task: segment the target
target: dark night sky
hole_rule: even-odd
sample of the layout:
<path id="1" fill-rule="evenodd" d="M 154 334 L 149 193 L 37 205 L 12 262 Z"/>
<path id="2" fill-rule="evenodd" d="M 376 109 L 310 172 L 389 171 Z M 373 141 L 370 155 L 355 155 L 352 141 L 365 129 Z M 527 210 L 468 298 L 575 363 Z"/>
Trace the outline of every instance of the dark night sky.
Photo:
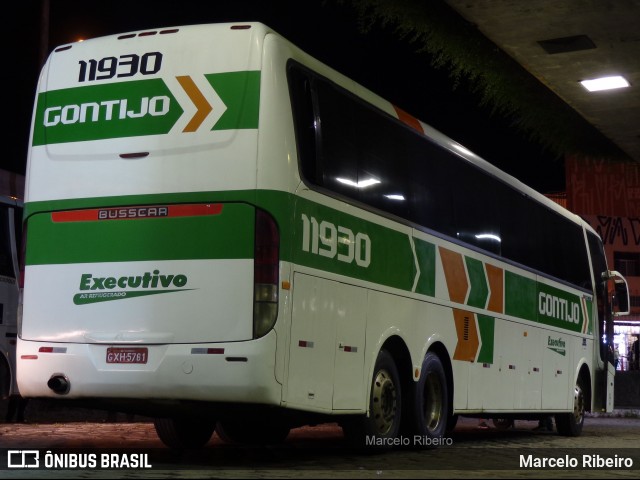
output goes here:
<path id="1" fill-rule="evenodd" d="M 489 111 L 478 106 L 477 99 L 462 86 L 454 90 L 446 73 L 429 67 L 429 57 L 415 52 L 415 47 L 396 37 L 388 30 L 375 29 L 370 33 L 359 33 L 356 14 L 346 5 L 340 6 L 336 0 L 236 0 L 232 2 L 177 0 L 112 0 L 108 2 L 69 0 L 50 0 L 49 35 L 48 50 L 79 39 L 137 30 L 188 24 L 234 21 L 262 21 L 315 57 L 456 140 L 482 157 L 538 190 L 545 192 L 564 190 L 564 168 L 562 162 L 510 126 L 511 121 L 490 115 Z M 4 38 L 5 60 L 17 74 L 9 76 L 5 64 L 5 79 L 14 78 L 16 95 L 10 95 L 9 102 L 13 118 L 9 125 L 9 155 L 0 168 L 24 174 L 31 115 L 39 69 L 40 0 L 27 0 L 15 8 L 15 24 L 21 26 L 21 37 L 32 41 L 19 42 L 15 37 Z"/>

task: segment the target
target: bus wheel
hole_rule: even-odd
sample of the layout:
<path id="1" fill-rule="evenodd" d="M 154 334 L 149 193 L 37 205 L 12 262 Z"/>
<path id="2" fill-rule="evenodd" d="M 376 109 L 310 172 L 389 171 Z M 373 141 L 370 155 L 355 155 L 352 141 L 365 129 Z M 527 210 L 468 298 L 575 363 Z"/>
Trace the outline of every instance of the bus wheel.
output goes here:
<path id="1" fill-rule="evenodd" d="M 369 446 L 384 448 L 391 446 L 399 434 L 401 415 L 401 391 L 399 373 L 392 357 L 386 350 L 381 350 L 378 355 L 373 373 L 368 415 L 357 416 L 344 423 L 343 428 L 345 437 L 350 444 L 357 447 Z"/>
<path id="2" fill-rule="evenodd" d="M 286 424 L 282 424 L 275 421 L 262 421 L 257 418 L 249 418 L 235 419 L 231 418 L 222 420 L 217 423 L 216 430 L 220 438 L 226 443 L 236 444 L 259 445 L 278 444 L 284 442 L 290 431 L 290 427 Z"/>
<path id="3" fill-rule="evenodd" d="M 194 419 L 156 418 L 154 422 L 155 429 L 158 436 L 165 445 L 171 448 L 200 448 L 207 444 L 211 438 L 215 430 L 215 422 L 198 419 Z"/>
<path id="4" fill-rule="evenodd" d="M 432 352 L 428 352 L 423 362 L 420 379 L 416 385 L 414 403 L 414 430 L 426 441 L 421 445 L 428 446 L 437 446 L 429 444 L 431 440 L 442 438 L 451 422 L 448 407 L 448 388 L 444 368 L 438 356 Z"/>
<path id="5" fill-rule="evenodd" d="M 559 434 L 566 436 L 577 436 L 581 434 L 584 422 L 585 412 L 585 398 L 584 391 L 581 380 L 579 380 L 574 388 L 574 393 L 573 412 L 560 414 L 555 416 L 557 430 Z"/>

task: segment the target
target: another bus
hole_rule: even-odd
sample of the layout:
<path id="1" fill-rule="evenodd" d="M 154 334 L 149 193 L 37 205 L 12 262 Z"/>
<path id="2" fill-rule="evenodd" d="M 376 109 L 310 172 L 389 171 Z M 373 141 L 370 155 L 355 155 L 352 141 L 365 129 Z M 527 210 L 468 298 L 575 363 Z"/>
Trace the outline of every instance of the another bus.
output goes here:
<path id="1" fill-rule="evenodd" d="M 61 46 L 51 53 L 38 84 L 28 162 L 25 219 L 27 231 L 23 314 L 18 346 L 18 383 L 24 396 L 56 398 L 154 417 L 158 435 L 169 447 L 205 446 L 215 430 L 226 440 L 253 443 L 282 442 L 291 428 L 313 422 L 339 422 L 349 440 L 358 445 L 388 446 L 402 438 L 424 438 L 430 446 L 443 439 L 459 415 L 504 419 L 555 416 L 560 434 L 579 435 L 586 410 L 612 410 L 614 373 L 610 351 L 613 317 L 627 310 L 628 294 L 624 278 L 607 268 L 601 240 L 589 225 L 445 136 L 308 55 L 261 23 L 192 25 L 132 32 Z"/>
<path id="2" fill-rule="evenodd" d="M 23 175 L 0 169 L 0 398 L 5 399 L 19 396 L 16 381 L 16 361 L 17 325 L 19 298 L 19 252 L 22 236 L 22 221 L 24 190 L 24 184 L 25 180 Z"/>

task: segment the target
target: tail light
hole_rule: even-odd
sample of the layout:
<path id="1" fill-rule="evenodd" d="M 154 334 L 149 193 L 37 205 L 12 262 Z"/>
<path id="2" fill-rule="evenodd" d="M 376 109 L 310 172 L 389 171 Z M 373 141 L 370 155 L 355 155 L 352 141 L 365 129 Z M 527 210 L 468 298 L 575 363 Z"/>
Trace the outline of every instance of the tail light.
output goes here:
<path id="1" fill-rule="evenodd" d="M 279 233 L 277 225 L 273 217 L 264 211 L 257 209 L 255 223 L 254 258 L 254 296 L 253 319 L 253 338 L 259 338 L 267 334 L 273 327 L 277 318 L 278 306 L 279 253 Z"/>

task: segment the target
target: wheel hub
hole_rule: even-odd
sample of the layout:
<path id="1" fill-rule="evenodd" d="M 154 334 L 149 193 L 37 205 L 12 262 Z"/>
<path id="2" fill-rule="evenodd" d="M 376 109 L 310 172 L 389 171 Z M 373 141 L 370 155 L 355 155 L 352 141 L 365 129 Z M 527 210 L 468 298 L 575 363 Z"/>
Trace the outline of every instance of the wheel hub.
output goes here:
<path id="1" fill-rule="evenodd" d="M 375 377 L 372 392 L 372 414 L 378 435 L 385 435 L 392 429 L 396 415 L 397 405 L 397 391 L 392 379 L 386 370 L 380 370 Z"/>

